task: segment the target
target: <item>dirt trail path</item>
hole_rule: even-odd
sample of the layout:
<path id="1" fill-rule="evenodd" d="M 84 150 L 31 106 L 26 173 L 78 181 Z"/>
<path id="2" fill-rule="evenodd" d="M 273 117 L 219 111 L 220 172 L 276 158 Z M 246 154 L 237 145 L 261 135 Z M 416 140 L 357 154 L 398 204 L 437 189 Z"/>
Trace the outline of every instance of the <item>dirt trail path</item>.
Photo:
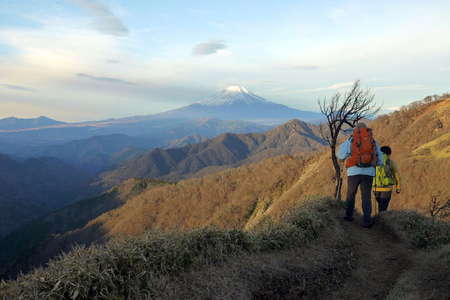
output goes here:
<path id="1" fill-rule="evenodd" d="M 348 232 L 350 241 L 354 246 L 354 255 L 357 261 L 357 266 L 342 288 L 323 299 L 344 299 L 348 300 L 355 299 L 385 299 L 391 289 L 401 274 L 412 265 L 410 259 L 414 252 L 379 229 L 379 225 L 374 225 L 371 229 L 367 229 L 360 226 L 356 218 L 352 223 L 342 221 L 343 228 Z"/>

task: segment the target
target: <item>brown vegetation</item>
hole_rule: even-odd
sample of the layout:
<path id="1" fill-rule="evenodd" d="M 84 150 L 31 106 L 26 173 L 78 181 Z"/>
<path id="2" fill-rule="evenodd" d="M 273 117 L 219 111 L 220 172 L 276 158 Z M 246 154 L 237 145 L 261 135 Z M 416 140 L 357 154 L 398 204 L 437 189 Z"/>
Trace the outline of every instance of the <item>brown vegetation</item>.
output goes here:
<path id="1" fill-rule="evenodd" d="M 387 298 L 388 300 L 401 299 L 411 299 L 415 300 L 430 299 L 448 299 L 448 292 L 450 289 L 450 282 L 449 278 L 450 270 L 450 223 L 438 221 L 434 219 L 428 218 L 411 211 L 392 211 L 381 214 L 381 225 L 384 231 L 389 233 L 397 237 L 402 241 L 407 243 L 415 249 L 426 249 L 417 252 L 411 256 L 412 265 L 409 269 L 404 271 L 391 289 Z"/>
<path id="2" fill-rule="evenodd" d="M 342 230 L 331 213 L 332 205 L 330 201 L 315 199 L 306 206 L 297 207 L 284 216 L 280 222 L 274 223 L 267 220 L 249 232 L 238 230 L 201 229 L 182 233 L 177 232 L 165 233 L 150 232 L 138 238 L 130 238 L 120 241 L 113 241 L 104 246 L 77 249 L 51 262 L 46 269 L 38 269 L 13 281 L 0 283 L 0 299 L 18 298 L 25 299 L 143 299 L 147 298 L 170 299 L 228 299 L 236 297 L 240 299 L 265 299 L 302 297 L 314 298 L 338 287 L 350 272 L 352 265 L 349 244 L 345 242 Z"/>
<path id="3" fill-rule="evenodd" d="M 379 117 L 370 124 L 374 131 L 375 138 L 380 145 L 390 145 L 393 151 L 392 158 L 396 163 L 400 171 L 402 190 L 400 194 L 393 194 L 389 209 L 401 210 L 411 209 L 428 215 L 429 207 L 429 200 L 432 195 L 439 195 L 443 198 L 450 196 L 450 156 L 442 155 L 442 153 L 450 153 L 450 147 L 446 138 L 450 133 L 450 98 L 444 98 L 436 101 L 417 104 L 403 108 L 399 111 Z M 327 156 L 323 155 L 312 161 L 307 168 L 309 172 L 304 172 L 289 192 L 289 197 L 282 197 L 273 206 L 280 206 L 275 210 L 283 210 L 289 208 L 293 199 L 302 195 L 321 194 L 329 195 L 333 193 L 333 184 L 335 176 L 331 162 Z M 417 149 L 432 144 L 434 152 L 424 153 L 418 153 Z M 346 189 L 346 181 L 344 180 L 344 193 Z"/>

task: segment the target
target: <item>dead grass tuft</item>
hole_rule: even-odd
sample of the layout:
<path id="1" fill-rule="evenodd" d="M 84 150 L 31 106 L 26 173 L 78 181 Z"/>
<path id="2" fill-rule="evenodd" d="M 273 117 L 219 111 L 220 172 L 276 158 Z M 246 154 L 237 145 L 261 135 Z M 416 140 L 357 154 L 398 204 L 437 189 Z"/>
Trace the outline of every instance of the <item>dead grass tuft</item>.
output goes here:
<path id="1" fill-rule="evenodd" d="M 413 211 L 389 211 L 380 215 L 380 221 L 384 229 L 398 237 L 402 240 L 417 248 L 435 248 L 450 243 L 450 223 L 431 219 Z"/>

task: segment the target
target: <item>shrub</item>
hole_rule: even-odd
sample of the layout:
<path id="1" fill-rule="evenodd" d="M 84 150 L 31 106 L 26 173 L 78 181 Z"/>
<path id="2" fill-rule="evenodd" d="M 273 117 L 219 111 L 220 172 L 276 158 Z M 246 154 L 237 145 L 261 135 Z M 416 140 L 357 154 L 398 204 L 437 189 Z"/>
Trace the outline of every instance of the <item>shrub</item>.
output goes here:
<path id="1" fill-rule="evenodd" d="M 450 224 L 447 222 L 435 220 L 424 216 L 412 211 L 390 211 L 381 214 L 380 220 L 384 229 L 389 231 L 413 246 L 417 248 L 435 248 L 450 243 Z"/>

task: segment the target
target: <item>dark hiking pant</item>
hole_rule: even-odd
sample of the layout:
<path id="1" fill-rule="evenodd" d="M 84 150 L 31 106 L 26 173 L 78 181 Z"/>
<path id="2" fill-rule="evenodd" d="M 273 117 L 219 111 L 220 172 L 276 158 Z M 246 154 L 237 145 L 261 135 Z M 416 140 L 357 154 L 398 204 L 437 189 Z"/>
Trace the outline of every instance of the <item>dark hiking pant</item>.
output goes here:
<path id="1" fill-rule="evenodd" d="M 385 211 L 387 210 L 391 199 L 392 191 L 387 191 L 383 192 L 375 192 L 375 197 L 378 204 L 378 211 L 380 212 Z"/>
<path id="2" fill-rule="evenodd" d="M 355 202 L 355 197 L 357 192 L 358 186 L 360 187 L 362 202 L 363 218 L 363 222 L 367 225 L 371 223 L 371 213 L 372 209 L 371 200 L 371 193 L 373 177 L 366 175 L 356 175 L 352 176 L 348 176 L 348 186 L 346 204 L 346 217 L 352 217 L 354 212 Z"/>

